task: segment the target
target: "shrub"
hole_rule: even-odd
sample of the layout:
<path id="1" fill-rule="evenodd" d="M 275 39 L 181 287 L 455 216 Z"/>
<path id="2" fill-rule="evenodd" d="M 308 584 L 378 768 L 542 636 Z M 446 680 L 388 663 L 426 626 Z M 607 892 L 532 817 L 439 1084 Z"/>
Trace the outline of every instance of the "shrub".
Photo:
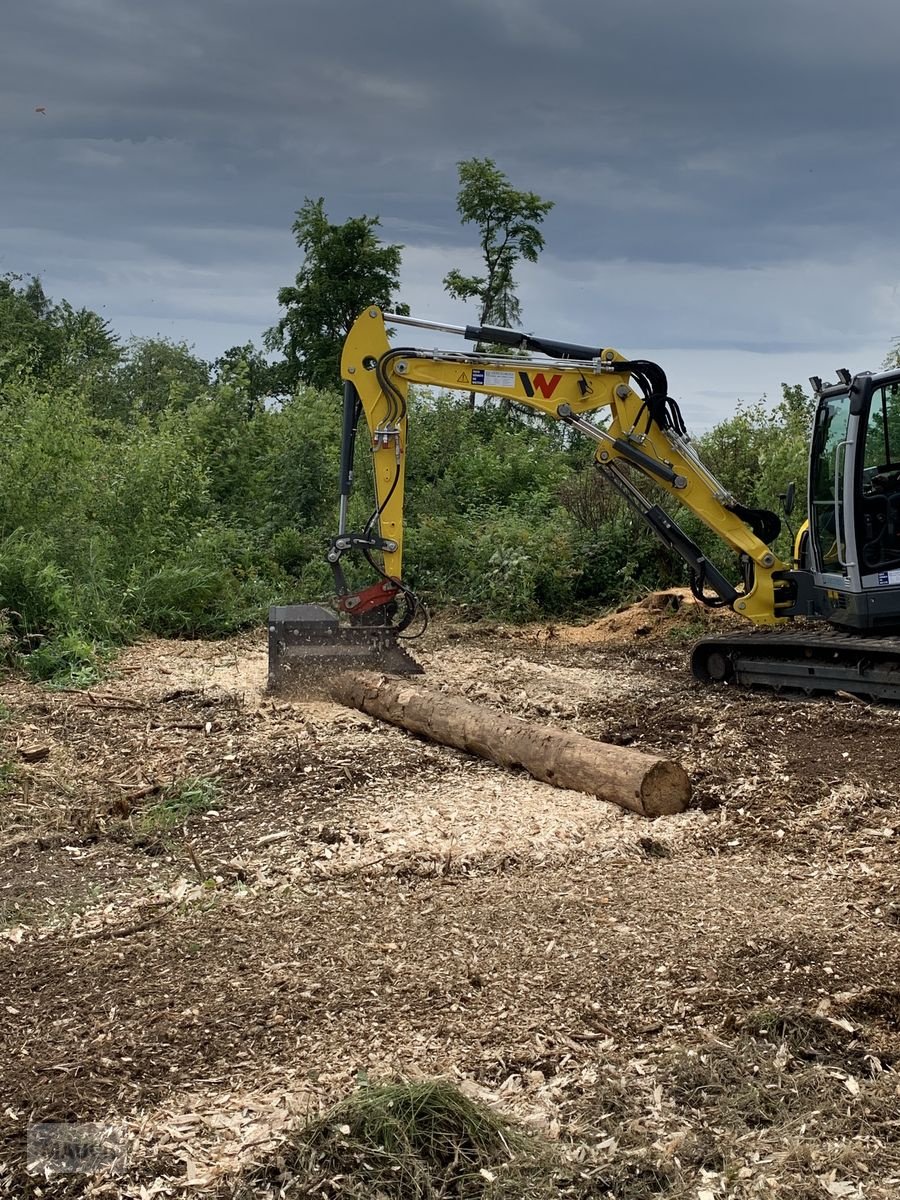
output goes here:
<path id="1" fill-rule="evenodd" d="M 56 561 L 57 551 L 54 541 L 35 530 L 29 533 L 19 528 L 0 542 L 0 604 L 14 633 L 27 644 L 33 636 L 69 628 L 79 623 L 79 614 L 70 576 Z"/>
<path id="2" fill-rule="evenodd" d="M 57 687 L 87 687 L 99 680 L 102 673 L 102 662 L 106 652 L 104 648 L 76 634 L 64 634 L 47 641 L 23 657 L 22 661 L 27 674 L 34 681 L 46 682 Z"/>

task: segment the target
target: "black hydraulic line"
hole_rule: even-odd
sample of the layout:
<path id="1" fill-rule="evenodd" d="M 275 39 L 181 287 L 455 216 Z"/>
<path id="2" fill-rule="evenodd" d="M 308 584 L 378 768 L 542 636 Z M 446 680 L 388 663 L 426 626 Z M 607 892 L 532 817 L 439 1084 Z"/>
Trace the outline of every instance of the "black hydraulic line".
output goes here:
<path id="1" fill-rule="evenodd" d="M 483 326 L 465 326 L 464 337 L 468 340 L 512 347 L 518 349 L 543 353 L 555 358 L 591 361 L 602 358 L 605 348 L 564 342 L 501 327 Z M 632 374 L 644 384 L 649 392 L 665 394 L 669 385 L 663 367 L 649 360 L 613 360 L 602 365 L 611 372 Z"/>
<path id="2" fill-rule="evenodd" d="M 725 508 L 740 518 L 762 542 L 770 544 L 776 540 L 781 532 L 781 521 L 777 514 L 767 509 L 750 507 L 734 502 L 723 504 Z"/>
<path id="3" fill-rule="evenodd" d="M 375 562 L 368 550 L 364 549 L 363 554 L 369 564 L 382 579 L 397 586 L 405 599 L 407 610 L 399 622 L 394 625 L 384 627 L 400 634 L 407 629 L 416 615 L 421 616 L 423 623 L 421 629 L 413 634 L 407 634 L 403 640 L 413 640 L 423 635 L 427 630 L 430 618 L 427 607 L 411 589 L 401 581 L 386 574 L 382 568 Z"/>
<path id="4" fill-rule="evenodd" d="M 464 336 L 467 340 L 491 344 L 508 346 L 518 349 L 540 352 L 556 358 L 567 359 L 592 360 L 601 356 L 604 348 L 587 346 L 552 340 L 501 327 L 481 326 L 466 326 Z"/>
<path id="5" fill-rule="evenodd" d="M 395 359 L 416 355 L 417 351 L 411 348 L 396 347 L 389 350 L 376 361 L 376 377 L 388 403 L 387 425 L 397 426 L 407 416 L 407 402 L 402 392 L 389 378 L 387 369 Z"/>
<path id="6" fill-rule="evenodd" d="M 362 406 L 357 390 L 352 382 L 345 381 L 343 391 L 343 404 L 340 461 L 340 486 L 341 512 L 345 517 L 353 482 L 353 464 L 357 429 Z"/>
<path id="7" fill-rule="evenodd" d="M 381 504 L 377 505 L 366 524 L 364 531 L 365 535 L 368 536 L 380 518 L 398 485 L 401 477 L 401 464 L 398 460 L 396 467 L 394 478 L 389 490 Z"/>
<path id="8" fill-rule="evenodd" d="M 649 422 L 655 423 L 662 429 L 672 428 L 682 436 L 686 431 L 677 403 L 668 394 L 668 381 L 665 371 L 660 365 L 649 360 L 613 360 L 602 363 L 602 368 L 614 374 L 630 375 L 641 390 Z M 521 350 L 543 353 L 553 358 L 592 361 L 603 358 L 604 348 L 558 341 L 501 327 L 483 326 L 465 326 L 464 337 L 474 342 L 508 346 Z"/>
<path id="9" fill-rule="evenodd" d="M 668 381 L 665 371 L 660 365 L 649 360 L 626 361 L 613 363 L 613 370 L 617 372 L 626 372 L 641 380 L 643 388 L 647 394 L 647 398 L 657 398 L 664 401 L 668 400 Z"/>

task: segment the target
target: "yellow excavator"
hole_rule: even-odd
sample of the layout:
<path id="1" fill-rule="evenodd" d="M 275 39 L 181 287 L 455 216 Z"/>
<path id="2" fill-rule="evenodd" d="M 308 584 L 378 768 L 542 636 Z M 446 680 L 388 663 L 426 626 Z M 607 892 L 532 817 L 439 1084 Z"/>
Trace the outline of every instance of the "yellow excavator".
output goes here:
<path id="1" fill-rule="evenodd" d="M 317 673 L 364 662 L 390 673 L 416 673 L 421 669 L 400 643 L 423 609 L 403 578 L 403 512 L 410 384 L 500 397 L 557 421 L 596 444 L 594 463 L 617 494 L 689 568 L 693 595 L 706 606 L 730 608 L 760 628 L 701 639 L 692 650 L 692 670 L 700 680 L 812 693 L 841 691 L 900 702 L 900 369 L 880 373 L 839 371 L 833 384 L 811 377 L 817 404 L 811 442 L 807 517 L 789 563 L 772 551 L 782 525 L 775 512 L 741 505 L 701 461 L 690 439 L 662 368 L 649 360 L 626 358 L 614 349 L 563 342 L 500 327 L 448 325 L 370 308 L 358 316 L 345 341 L 340 367 L 344 383 L 338 531 L 328 551 L 336 586 L 335 611 L 309 604 L 274 606 L 269 615 L 269 686 L 303 685 Z M 736 584 L 724 576 L 673 518 L 640 490 L 639 481 L 649 481 L 700 518 L 736 554 Z M 363 415 L 370 435 L 376 495 L 373 514 L 359 532 L 348 529 L 355 442 Z M 387 326 L 411 326 L 431 334 L 457 335 L 476 346 L 459 352 L 390 344 Z M 361 554 L 372 570 L 373 583 L 360 591 L 349 589 L 341 561 L 349 554 Z M 793 505 L 793 486 L 784 493 L 787 514 Z M 606 420 L 590 419 L 602 409 Z"/>

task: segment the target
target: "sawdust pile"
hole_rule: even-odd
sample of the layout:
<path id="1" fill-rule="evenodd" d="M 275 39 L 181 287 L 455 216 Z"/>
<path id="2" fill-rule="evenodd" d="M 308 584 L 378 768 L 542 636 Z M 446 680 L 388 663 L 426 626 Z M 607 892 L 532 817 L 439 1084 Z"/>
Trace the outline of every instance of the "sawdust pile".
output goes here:
<path id="1" fill-rule="evenodd" d="M 561 645 L 586 646 L 618 645 L 634 641 L 654 641 L 665 638 L 695 639 L 708 634 L 726 630 L 741 621 L 729 610 L 711 609 L 698 602 L 688 588 L 673 588 L 651 593 L 640 601 L 624 606 L 612 613 L 582 625 L 544 625 L 533 628 L 533 635 L 537 640 Z"/>

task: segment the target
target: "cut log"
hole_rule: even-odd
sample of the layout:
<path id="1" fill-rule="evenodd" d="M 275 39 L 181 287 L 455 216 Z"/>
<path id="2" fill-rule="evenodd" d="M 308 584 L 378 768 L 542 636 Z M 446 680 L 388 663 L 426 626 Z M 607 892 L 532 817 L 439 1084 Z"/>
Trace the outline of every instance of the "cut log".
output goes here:
<path id="1" fill-rule="evenodd" d="M 540 780 L 556 786 L 592 794 L 647 817 L 684 811 L 692 791 L 687 773 L 677 763 L 628 748 L 608 744 L 577 734 L 523 720 L 398 678 L 366 672 L 342 672 L 329 683 L 333 699 L 436 742 L 443 743 L 508 767 L 521 767 Z"/>

